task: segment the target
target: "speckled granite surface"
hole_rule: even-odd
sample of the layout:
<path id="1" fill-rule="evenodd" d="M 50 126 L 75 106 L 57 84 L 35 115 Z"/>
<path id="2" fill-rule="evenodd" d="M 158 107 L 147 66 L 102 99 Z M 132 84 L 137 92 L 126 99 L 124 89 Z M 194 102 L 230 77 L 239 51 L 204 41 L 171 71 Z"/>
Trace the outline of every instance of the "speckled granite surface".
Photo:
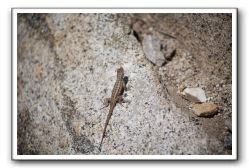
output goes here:
<path id="1" fill-rule="evenodd" d="M 177 106 L 175 101 L 162 85 L 152 64 L 145 58 L 141 45 L 134 36 L 130 27 L 131 21 L 130 17 L 124 15 L 108 14 L 19 14 L 18 19 L 18 140 L 18 154 L 129 154 L 213 154 L 208 149 L 209 142 L 204 128 L 191 121 L 184 109 Z M 107 133 L 102 146 L 102 152 L 98 150 L 106 117 L 108 112 L 108 108 L 100 110 L 103 105 L 102 100 L 111 95 L 111 91 L 116 79 L 116 69 L 122 65 L 128 79 L 127 88 L 124 97 L 127 102 L 123 106 L 117 104 L 107 129 Z M 217 140 L 217 146 L 222 146 Z"/>

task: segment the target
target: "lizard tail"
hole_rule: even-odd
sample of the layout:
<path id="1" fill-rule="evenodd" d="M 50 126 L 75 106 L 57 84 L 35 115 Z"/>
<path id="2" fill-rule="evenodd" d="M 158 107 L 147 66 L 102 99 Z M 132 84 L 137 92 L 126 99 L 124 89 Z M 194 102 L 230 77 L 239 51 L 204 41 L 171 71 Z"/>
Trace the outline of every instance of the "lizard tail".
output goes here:
<path id="1" fill-rule="evenodd" d="M 107 125 L 105 125 L 105 126 L 102 137 L 99 148 L 100 152 L 101 150 L 103 141 L 106 131 Z"/>
<path id="2" fill-rule="evenodd" d="M 102 138 L 100 144 L 99 149 L 101 152 L 102 144 L 103 140 L 106 132 L 107 126 L 111 117 L 113 110 L 115 106 L 115 104 L 113 105 L 111 105 L 108 115 L 106 120 L 105 125 L 103 132 Z"/>
<path id="3" fill-rule="evenodd" d="M 100 152 L 102 148 L 102 144 L 104 136 L 103 135 L 99 146 L 99 150 Z"/>

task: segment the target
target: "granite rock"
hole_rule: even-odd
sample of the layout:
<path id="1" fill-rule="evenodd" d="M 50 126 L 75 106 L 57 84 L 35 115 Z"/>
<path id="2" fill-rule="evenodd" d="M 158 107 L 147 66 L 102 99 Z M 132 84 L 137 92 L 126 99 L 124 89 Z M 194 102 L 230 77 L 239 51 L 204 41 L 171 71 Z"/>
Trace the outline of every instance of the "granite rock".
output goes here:
<path id="1" fill-rule="evenodd" d="M 17 76 L 18 82 L 17 90 L 18 124 L 17 138 L 18 146 L 18 154 L 88 155 L 108 154 L 113 155 L 169 155 L 208 154 L 210 147 L 205 129 L 189 121 L 189 117 L 186 113 L 186 109 L 177 107 L 177 103 L 162 85 L 183 80 L 194 75 L 193 63 L 200 62 L 192 59 L 193 54 L 177 55 L 166 66 L 168 74 L 164 71 L 163 75 L 172 75 L 164 80 L 159 80 L 153 65 L 150 64 L 144 56 L 144 51 L 134 34 L 130 33 L 131 22 L 129 14 L 57 14 L 24 14 L 18 15 L 18 50 Z M 122 65 L 128 78 L 127 88 L 124 97 L 127 102 L 123 106 L 117 105 L 114 110 L 113 115 L 107 128 L 107 133 L 103 143 L 101 153 L 98 149 L 108 109 L 99 110 L 103 106 L 102 100 L 110 95 L 116 79 L 116 69 Z M 186 41 L 193 31 L 185 32 L 185 28 L 172 30 L 164 24 L 170 24 L 170 19 L 159 23 L 163 28 L 167 27 L 171 34 L 185 35 L 185 39 L 179 41 Z M 194 37 L 187 43 L 195 52 L 197 47 L 190 44 L 197 44 Z M 187 27 L 190 23 L 177 25 L 179 22 L 173 21 L 172 25 Z M 213 137 L 213 149 L 217 149 L 217 138 Z M 175 18 L 166 13 L 160 20 L 164 18 Z M 157 53 L 159 41 L 155 40 Z M 209 46 L 210 51 L 219 51 Z M 194 18 L 193 24 L 200 23 L 195 21 L 199 17 Z M 208 16 L 206 20 L 215 20 Z M 177 54 L 182 53 L 177 47 Z M 218 154 L 216 150 L 210 154 Z M 179 21 L 185 20 L 183 16 Z M 186 14 L 190 18 L 194 16 Z M 196 30 L 197 36 L 200 31 Z M 201 41 L 206 43 L 206 39 Z M 230 85 L 226 83 L 226 88 Z"/>

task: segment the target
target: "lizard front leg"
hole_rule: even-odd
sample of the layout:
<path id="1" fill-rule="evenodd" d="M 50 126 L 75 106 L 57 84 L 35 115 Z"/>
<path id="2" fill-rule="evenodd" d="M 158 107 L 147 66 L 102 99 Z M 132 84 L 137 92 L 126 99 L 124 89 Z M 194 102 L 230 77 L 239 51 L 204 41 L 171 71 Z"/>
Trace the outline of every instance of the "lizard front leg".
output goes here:
<path id="1" fill-rule="evenodd" d="M 111 101 L 111 98 L 105 98 L 103 103 L 104 107 L 103 106 L 100 110 L 109 106 Z"/>

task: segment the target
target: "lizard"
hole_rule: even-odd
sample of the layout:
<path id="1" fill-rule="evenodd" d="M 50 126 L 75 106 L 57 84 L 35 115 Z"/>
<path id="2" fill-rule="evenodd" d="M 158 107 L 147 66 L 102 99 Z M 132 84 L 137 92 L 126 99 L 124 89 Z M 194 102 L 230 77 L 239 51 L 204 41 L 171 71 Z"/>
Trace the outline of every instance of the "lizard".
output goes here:
<path id="1" fill-rule="evenodd" d="M 124 81 L 124 69 L 121 67 L 117 69 L 117 78 L 114 86 L 112 91 L 111 98 L 105 98 L 104 103 L 104 107 L 100 109 L 102 109 L 109 106 L 110 105 L 109 113 L 108 113 L 104 127 L 104 128 L 101 141 L 100 144 L 99 149 L 101 152 L 101 148 L 103 140 L 104 139 L 107 127 L 110 120 L 115 107 L 117 103 L 123 103 L 124 101 L 122 96 L 123 92 L 127 90 L 126 85 Z"/>

